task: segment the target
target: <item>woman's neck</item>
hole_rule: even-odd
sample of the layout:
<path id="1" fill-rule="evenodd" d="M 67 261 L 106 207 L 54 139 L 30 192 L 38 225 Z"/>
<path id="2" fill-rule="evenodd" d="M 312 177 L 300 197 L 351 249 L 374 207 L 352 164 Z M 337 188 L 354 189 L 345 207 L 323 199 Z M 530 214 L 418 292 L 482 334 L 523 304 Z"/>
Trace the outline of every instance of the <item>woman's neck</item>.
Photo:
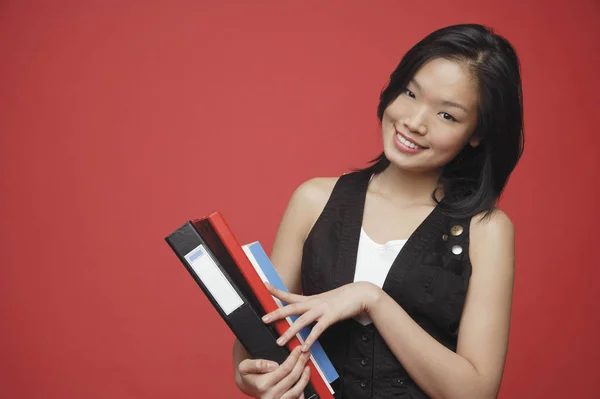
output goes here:
<path id="1" fill-rule="evenodd" d="M 440 173 L 436 172 L 422 173 L 403 170 L 398 168 L 393 165 L 389 165 L 384 171 L 374 177 L 369 187 L 369 190 L 382 196 L 391 201 L 407 205 L 421 203 L 434 204 L 432 198 L 432 194 L 437 187 L 436 195 L 439 201 L 443 192 L 439 184 Z"/>

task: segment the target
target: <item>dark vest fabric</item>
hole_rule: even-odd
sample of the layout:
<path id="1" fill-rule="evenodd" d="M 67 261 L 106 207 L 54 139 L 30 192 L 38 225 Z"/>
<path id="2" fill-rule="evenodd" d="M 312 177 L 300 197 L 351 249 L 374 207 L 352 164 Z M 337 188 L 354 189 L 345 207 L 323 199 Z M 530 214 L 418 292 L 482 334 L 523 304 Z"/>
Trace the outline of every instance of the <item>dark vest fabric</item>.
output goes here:
<path id="1" fill-rule="evenodd" d="M 443 214 L 438 205 L 409 238 L 393 263 L 382 288 L 390 296 L 426 331 L 447 348 L 456 351 L 458 329 L 471 271 L 468 253 L 470 219 L 461 220 L 453 219 Z M 302 262 L 302 287 L 304 295 L 315 295 L 353 282 L 367 189 L 371 175 L 364 172 L 351 172 L 339 178 L 325 207 L 309 234 L 304 244 Z M 410 377 L 391 351 L 373 324 L 365 326 L 350 318 L 335 324 L 326 330 L 319 340 L 340 376 L 333 384 L 336 399 L 353 399 L 372 398 L 376 399 L 407 398 L 419 399 L 428 397 Z"/>

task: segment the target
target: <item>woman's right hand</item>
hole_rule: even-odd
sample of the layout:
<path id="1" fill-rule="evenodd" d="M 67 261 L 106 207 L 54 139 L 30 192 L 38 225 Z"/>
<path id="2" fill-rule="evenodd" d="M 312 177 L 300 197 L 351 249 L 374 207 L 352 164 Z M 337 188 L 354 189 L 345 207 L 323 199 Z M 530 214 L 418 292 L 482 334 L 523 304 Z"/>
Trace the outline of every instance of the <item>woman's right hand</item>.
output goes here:
<path id="1" fill-rule="evenodd" d="M 238 383 L 240 390 L 251 397 L 263 399 L 293 399 L 304 398 L 303 392 L 309 381 L 310 373 L 310 368 L 306 366 L 311 352 L 301 353 L 299 346 L 293 350 L 285 361 L 280 366 L 275 362 L 262 359 L 245 359 L 239 363 L 238 370 L 240 379 Z"/>

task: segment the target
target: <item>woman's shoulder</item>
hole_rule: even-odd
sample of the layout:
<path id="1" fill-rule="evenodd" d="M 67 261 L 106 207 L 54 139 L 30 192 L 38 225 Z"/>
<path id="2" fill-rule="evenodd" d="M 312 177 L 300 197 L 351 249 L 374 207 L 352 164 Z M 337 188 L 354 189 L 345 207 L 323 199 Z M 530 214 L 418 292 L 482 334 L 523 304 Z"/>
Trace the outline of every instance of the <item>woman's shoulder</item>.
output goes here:
<path id="1" fill-rule="evenodd" d="M 489 212 L 482 212 L 476 215 L 471 218 L 471 233 L 478 235 L 483 235 L 487 236 L 491 235 L 495 236 L 500 235 L 509 235 L 514 234 L 514 224 L 507 214 L 499 208 L 496 207 Z"/>
<path id="2" fill-rule="evenodd" d="M 514 266 L 515 236 L 515 229 L 513 223 L 507 214 L 498 208 L 494 208 L 488 215 L 484 212 L 474 216 L 471 221 L 470 234 L 470 257 L 473 264 L 474 268 L 484 268 L 488 270 L 499 268 L 508 271 L 512 270 Z"/>
<path id="3" fill-rule="evenodd" d="M 340 177 L 314 177 L 303 182 L 297 186 L 290 200 L 289 206 L 292 213 L 299 215 L 302 220 L 302 228 L 304 239 L 306 237 L 325 207 L 337 182 Z"/>
<path id="4" fill-rule="evenodd" d="M 303 182 L 295 189 L 294 196 L 300 197 L 303 201 L 303 202 L 315 204 L 320 204 L 327 201 L 331 194 L 339 178 L 340 177 L 314 177 Z"/>

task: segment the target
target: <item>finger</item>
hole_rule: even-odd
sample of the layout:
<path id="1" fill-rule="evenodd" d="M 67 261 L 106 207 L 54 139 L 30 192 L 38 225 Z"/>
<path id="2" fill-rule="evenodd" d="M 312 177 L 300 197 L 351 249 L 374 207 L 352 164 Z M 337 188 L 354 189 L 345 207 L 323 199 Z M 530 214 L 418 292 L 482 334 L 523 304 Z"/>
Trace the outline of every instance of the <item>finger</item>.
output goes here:
<path id="1" fill-rule="evenodd" d="M 277 384 L 275 386 L 273 391 L 278 394 L 275 396 L 279 397 L 286 392 L 298 381 L 301 376 L 305 366 L 309 358 L 309 353 L 303 353 L 298 359 L 293 368 L 291 372 L 286 376 Z M 300 394 L 298 393 L 296 397 Z"/>
<path id="2" fill-rule="evenodd" d="M 290 303 L 302 302 L 302 301 L 306 300 L 306 296 L 291 293 L 279 289 L 267 282 L 265 284 L 271 294 L 275 296 L 279 299 L 285 302 Z"/>
<path id="3" fill-rule="evenodd" d="M 314 310 L 309 310 L 305 313 L 304 313 L 294 321 L 286 331 L 285 333 L 281 335 L 277 342 L 280 345 L 284 345 L 293 337 L 305 327 L 309 325 L 316 320 L 317 320 L 321 313 L 313 309 Z"/>
<path id="4" fill-rule="evenodd" d="M 292 388 L 288 392 L 283 395 L 281 399 L 296 399 L 294 398 L 304 399 L 304 390 L 308 384 L 310 380 L 310 368 L 307 366 L 305 366 L 300 378 Z"/>
<path id="5" fill-rule="evenodd" d="M 322 318 L 312 328 L 310 333 L 304 342 L 302 346 L 302 352 L 308 352 L 313 343 L 316 342 L 321 335 L 332 323 L 326 319 Z"/>
<path id="6" fill-rule="evenodd" d="M 244 375 L 251 374 L 261 374 L 271 372 L 275 370 L 279 366 L 276 362 L 263 359 L 246 359 L 239 363 L 238 367 L 240 374 Z"/>
<path id="7" fill-rule="evenodd" d="M 265 314 L 262 319 L 264 323 L 268 323 L 272 322 L 276 320 L 283 319 L 292 315 L 302 314 L 309 309 L 308 305 L 304 303 L 293 303 L 295 304 L 290 304 L 283 307 L 277 309 L 272 312 Z"/>
<path id="8" fill-rule="evenodd" d="M 273 385 L 277 383 L 287 376 L 293 369 L 298 360 L 302 353 L 299 346 L 292 351 L 286 360 L 269 375 L 270 377 L 269 381 Z"/>

